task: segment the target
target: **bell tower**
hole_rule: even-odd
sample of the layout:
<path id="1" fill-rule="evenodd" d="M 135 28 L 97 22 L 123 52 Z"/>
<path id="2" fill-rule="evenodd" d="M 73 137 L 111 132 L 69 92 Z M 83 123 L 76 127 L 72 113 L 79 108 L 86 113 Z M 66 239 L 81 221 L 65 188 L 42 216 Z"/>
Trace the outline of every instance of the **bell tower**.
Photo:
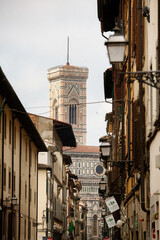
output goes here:
<path id="1" fill-rule="evenodd" d="M 59 66 L 48 69 L 47 75 L 49 83 L 49 97 L 50 117 L 56 119 L 60 121 L 66 122 L 71 124 L 77 141 L 77 145 L 86 145 L 86 83 L 88 76 L 88 68 L 71 66 L 67 59 L 67 64 L 63 66 Z"/>

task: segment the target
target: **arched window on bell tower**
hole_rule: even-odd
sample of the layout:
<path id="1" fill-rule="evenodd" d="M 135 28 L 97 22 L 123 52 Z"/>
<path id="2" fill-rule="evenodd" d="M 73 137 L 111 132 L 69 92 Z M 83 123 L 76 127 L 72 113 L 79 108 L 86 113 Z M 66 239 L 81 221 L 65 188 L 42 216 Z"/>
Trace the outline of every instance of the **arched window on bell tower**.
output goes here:
<path id="1" fill-rule="evenodd" d="M 72 124 L 77 124 L 78 112 L 77 102 L 75 100 L 71 100 L 73 101 L 70 101 L 69 106 L 69 123 Z"/>
<path id="2" fill-rule="evenodd" d="M 69 107 L 69 123 L 72 124 L 76 124 L 77 120 L 77 109 L 76 104 L 70 104 Z"/>

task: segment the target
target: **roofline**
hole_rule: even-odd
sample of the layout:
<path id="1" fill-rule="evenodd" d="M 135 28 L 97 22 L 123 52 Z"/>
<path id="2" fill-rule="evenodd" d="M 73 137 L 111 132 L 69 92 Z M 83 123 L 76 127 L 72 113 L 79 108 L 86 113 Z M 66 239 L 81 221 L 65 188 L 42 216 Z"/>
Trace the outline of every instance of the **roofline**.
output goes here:
<path id="1" fill-rule="evenodd" d="M 48 150 L 39 133 L 35 127 L 27 112 L 26 111 L 18 97 L 13 88 L 6 77 L 1 67 L 0 68 L 0 95 L 4 98 L 6 98 L 6 102 L 8 106 L 13 110 L 11 111 L 15 113 L 14 114 L 18 119 L 22 126 L 26 131 L 28 135 L 38 148 L 38 151 L 48 151 Z"/>

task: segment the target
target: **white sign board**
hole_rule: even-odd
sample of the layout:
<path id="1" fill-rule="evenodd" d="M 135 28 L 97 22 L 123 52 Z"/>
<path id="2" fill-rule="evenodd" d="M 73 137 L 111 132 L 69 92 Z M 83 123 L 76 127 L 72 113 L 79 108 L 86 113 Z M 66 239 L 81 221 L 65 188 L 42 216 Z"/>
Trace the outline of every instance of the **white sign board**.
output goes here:
<path id="1" fill-rule="evenodd" d="M 111 197 L 106 199 L 106 202 L 105 200 L 107 207 L 108 207 L 110 212 L 112 213 L 118 210 L 119 209 L 119 205 L 118 205 L 116 200 L 113 196 Z"/>
<path id="2" fill-rule="evenodd" d="M 112 214 L 110 215 L 105 217 L 106 222 L 109 228 L 111 228 L 115 226 L 116 225 L 115 220 Z"/>

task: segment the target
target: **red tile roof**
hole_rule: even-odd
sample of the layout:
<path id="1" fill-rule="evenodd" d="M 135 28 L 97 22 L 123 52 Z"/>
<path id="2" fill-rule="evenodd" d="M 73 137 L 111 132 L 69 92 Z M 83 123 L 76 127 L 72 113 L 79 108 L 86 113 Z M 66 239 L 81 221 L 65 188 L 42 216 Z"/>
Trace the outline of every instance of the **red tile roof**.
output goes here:
<path id="1" fill-rule="evenodd" d="M 90 153 L 88 152 L 94 153 L 92 152 L 97 153 L 99 153 L 99 146 L 77 146 L 76 148 L 72 148 L 68 149 L 69 148 L 65 148 L 62 150 L 69 152 L 87 152 Z"/>

